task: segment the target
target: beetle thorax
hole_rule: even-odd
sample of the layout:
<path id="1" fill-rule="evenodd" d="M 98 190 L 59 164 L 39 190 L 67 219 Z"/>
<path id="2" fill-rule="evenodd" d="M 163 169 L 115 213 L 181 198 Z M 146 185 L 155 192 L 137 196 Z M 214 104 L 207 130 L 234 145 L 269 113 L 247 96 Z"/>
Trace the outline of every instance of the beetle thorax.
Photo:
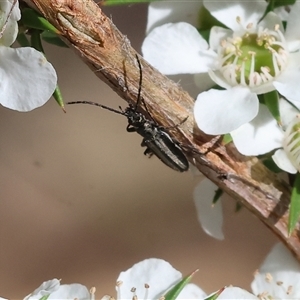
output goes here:
<path id="1" fill-rule="evenodd" d="M 136 128 L 143 127 L 146 120 L 144 116 L 140 113 L 133 110 L 134 109 L 128 108 L 130 109 L 126 109 L 125 113 L 128 120 L 129 125 L 136 127 Z"/>

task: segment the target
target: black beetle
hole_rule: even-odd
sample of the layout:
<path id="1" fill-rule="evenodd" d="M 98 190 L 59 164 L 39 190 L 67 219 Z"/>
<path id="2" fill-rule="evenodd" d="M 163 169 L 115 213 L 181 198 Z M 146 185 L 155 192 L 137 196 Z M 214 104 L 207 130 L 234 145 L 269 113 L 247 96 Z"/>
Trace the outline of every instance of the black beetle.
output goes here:
<path id="1" fill-rule="evenodd" d="M 87 101 L 68 102 L 67 104 L 86 104 L 95 105 L 126 117 L 128 121 L 127 132 L 136 132 L 142 136 L 143 138 L 141 145 L 142 147 L 146 147 L 144 154 L 150 157 L 154 154 L 166 165 L 174 170 L 181 172 L 187 171 L 189 168 L 189 164 L 187 159 L 179 145 L 169 136 L 164 127 L 160 126 L 153 120 L 146 119 L 144 115 L 137 111 L 138 104 L 141 102 L 142 72 L 141 62 L 136 54 L 136 58 L 139 66 L 140 74 L 139 86 L 137 100 L 134 107 L 131 103 L 124 111 L 120 106 L 120 111 L 95 102 Z M 145 104 L 144 105 L 150 117 L 151 117 Z"/>

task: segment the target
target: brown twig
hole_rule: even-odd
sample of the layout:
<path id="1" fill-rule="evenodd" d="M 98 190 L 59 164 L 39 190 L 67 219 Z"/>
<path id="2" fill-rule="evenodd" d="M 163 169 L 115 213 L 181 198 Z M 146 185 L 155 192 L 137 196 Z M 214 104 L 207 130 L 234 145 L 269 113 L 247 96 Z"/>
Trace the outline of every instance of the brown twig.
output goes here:
<path id="1" fill-rule="evenodd" d="M 276 233 L 300 261 L 299 226 L 289 238 L 287 232 L 288 208 L 290 196 L 290 187 L 283 181 L 263 166 L 261 162 L 256 158 L 241 156 L 232 146 L 222 147 L 219 139 L 206 135 L 195 126 L 193 115 L 193 106 L 194 100 L 176 84 L 160 73 L 141 58 L 143 70 L 143 82 L 142 95 L 152 116 L 160 126 L 169 127 L 175 125 L 188 116 L 187 121 L 171 130 L 170 135 L 180 143 L 191 163 L 195 165 L 202 173 L 214 182 L 226 192 L 241 202 L 272 230 Z M 136 53 L 126 36 L 122 35 L 111 21 L 92 0 L 32 0 L 48 21 L 52 23 L 61 33 L 62 38 L 70 45 L 98 77 L 105 82 L 124 99 L 130 103 L 134 103 L 137 97 L 139 78 L 139 71 L 135 57 Z"/>

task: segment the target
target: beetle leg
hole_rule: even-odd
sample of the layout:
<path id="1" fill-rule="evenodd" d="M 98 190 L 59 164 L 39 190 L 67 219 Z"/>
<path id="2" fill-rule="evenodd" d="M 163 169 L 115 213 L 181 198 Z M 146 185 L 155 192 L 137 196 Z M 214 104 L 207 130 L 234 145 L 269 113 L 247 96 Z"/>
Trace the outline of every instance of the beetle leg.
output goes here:
<path id="1" fill-rule="evenodd" d="M 127 132 L 136 132 L 136 128 L 133 126 L 129 124 L 128 124 L 126 128 Z"/>
<path id="2" fill-rule="evenodd" d="M 152 150 L 150 148 L 146 148 L 145 152 L 144 150 L 144 155 L 148 156 L 149 158 L 152 157 L 153 153 L 154 154 Z"/>

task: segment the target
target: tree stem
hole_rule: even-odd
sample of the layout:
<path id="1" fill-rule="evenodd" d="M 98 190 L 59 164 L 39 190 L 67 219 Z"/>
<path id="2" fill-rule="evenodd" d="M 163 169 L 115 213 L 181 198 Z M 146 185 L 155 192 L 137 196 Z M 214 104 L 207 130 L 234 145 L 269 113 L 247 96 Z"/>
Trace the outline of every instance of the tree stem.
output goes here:
<path id="1" fill-rule="evenodd" d="M 207 136 L 197 128 L 194 121 L 193 112 L 194 99 L 178 85 L 157 71 L 142 58 L 140 58 L 143 72 L 142 96 L 153 119 L 160 125 L 167 128 L 172 127 L 169 131 L 171 137 L 181 145 L 191 164 L 195 165 L 201 172 L 226 192 L 242 203 L 274 232 L 278 235 L 298 259 L 300 260 L 299 223 L 290 237 L 287 233 L 288 207 L 290 200 L 290 188 L 287 183 L 268 170 L 257 158 L 241 156 L 232 145 L 223 146 L 218 137 Z M 100 79 L 107 83 L 117 94 L 131 104 L 136 103 L 139 81 L 139 70 L 135 55 L 136 51 L 131 47 L 130 42 L 116 27 L 112 22 L 92 0 L 32 0 L 46 19 L 60 31 L 62 39 L 69 45 Z M 182 125 L 174 126 L 187 117 L 189 117 Z M 146 109 L 141 107 L 141 111 L 147 114 Z"/>

